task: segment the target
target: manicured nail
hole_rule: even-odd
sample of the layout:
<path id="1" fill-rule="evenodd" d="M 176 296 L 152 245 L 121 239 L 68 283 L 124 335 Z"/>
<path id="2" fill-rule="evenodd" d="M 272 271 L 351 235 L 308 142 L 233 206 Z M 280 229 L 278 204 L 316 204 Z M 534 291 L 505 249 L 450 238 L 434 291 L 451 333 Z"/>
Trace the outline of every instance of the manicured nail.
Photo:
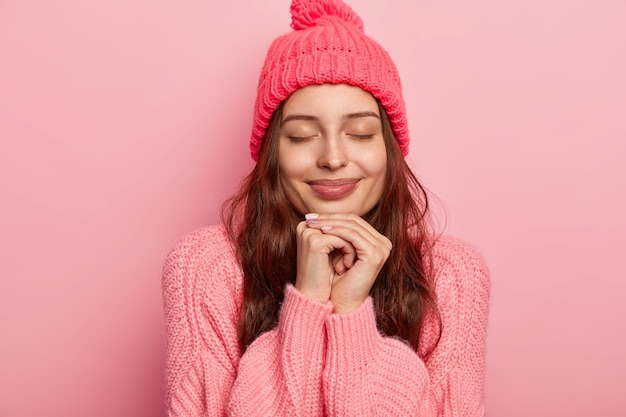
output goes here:
<path id="1" fill-rule="evenodd" d="M 305 214 L 305 219 L 306 223 L 310 225 L 319 223 L 319 214 L 317 213 L 307 213 L 309 214 Z"/>
<path id="2" fill-rule="evenodd" d="M 325 225 L 327 226 L 322 226 L 320 229 L 323 231 L 328 231 L 332 229 L 332 226 L 331 226 Z"/>

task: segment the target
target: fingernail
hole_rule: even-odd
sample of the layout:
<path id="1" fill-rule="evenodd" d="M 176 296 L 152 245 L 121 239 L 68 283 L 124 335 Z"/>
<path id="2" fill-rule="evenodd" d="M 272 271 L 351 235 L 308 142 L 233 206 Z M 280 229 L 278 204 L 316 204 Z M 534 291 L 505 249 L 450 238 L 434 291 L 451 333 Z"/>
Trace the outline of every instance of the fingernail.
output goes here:
<path id="1" fill-rule="evenodd" d="M 323 231 L 328 231 L 332 229 L 332 226 L 331 226 L 325 225 L 327 226 L 322 226 L 320 229 Z"/>
<path id="2" fill-rule="evenodd" d="M 313 224 L 317 224 L 319 221 L 319 214 L 317 213 L 307 213 L 309 214 L 305 214 L 305 219 L 307 224 L 311 225 Z"/>

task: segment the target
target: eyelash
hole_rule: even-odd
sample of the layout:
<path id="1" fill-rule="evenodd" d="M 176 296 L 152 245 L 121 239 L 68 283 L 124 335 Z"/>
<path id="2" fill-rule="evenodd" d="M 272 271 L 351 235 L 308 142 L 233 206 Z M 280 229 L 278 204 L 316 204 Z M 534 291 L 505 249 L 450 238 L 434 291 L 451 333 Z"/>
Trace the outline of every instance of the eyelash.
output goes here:
<path id="1" fill-rule="evenodd" d="M 289 140 L 294 143 L 302 142 L 303 141 L 312 137 L 314 136 L 300 137 L 292 136 L 288 136 Z"/>
<path id="2" fill-rule="evenodd" d="M 361 140 L 364 140 L 371 139 L 375 136 L 372 134 L 367 134 L 363 135 L 355 134 L 349 134 L 348 136 Z M 300 137 L 296 136 L 288 136 L 289 140 L 294 143 L 302 142 L 303 141 L 310 138 L 315 137 L 313 136 Z"/>

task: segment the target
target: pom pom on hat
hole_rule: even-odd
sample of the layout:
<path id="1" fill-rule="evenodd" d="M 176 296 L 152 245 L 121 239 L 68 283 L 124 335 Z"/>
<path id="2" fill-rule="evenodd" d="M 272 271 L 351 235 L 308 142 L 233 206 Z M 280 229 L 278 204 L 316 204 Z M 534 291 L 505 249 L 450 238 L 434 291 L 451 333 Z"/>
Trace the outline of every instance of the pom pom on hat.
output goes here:
<path id="1" fill-rule="evenodd" d="M 275 39 L 268 50 L 258 85 L 250 144 L 251 158 L 257 161 L 270 119 L 278 106 L 299 88 L 328 83 L 353 85 L 367 91 L 380 101 L 388 116 L 395 136 L 403 155 L 408 153 L 409 138 L 405 107 L 398 71 L 389 55 L 377 42 L 365 35 L 361 18 L 346 4 L 340 0 L 292 0 L 291 9 L 293 31 Z"/>
<path id="2" fill-rule="evenodd" d="M 292 17 L 292 22 L 291 27 L 295 30 L 304 30 L 316 25 L 319 19 L 328 16 L 335 16 L 347 22 L 351 22 L 355 26 L 363 31 L 363 22 L 359 16 L 344 2 L 335 0 L 313 0 L 309 1 L 305 0 L 293 0 L 290 9 Z"/>

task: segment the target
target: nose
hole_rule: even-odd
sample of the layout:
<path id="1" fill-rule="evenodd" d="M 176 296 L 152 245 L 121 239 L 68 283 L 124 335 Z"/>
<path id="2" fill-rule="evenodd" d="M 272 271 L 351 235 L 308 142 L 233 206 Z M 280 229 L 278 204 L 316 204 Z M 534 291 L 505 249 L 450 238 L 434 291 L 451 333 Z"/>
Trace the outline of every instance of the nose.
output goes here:
<path id="1" fill-rule="evenodd" d="M 349 159 L 348 154 L 342 141 L 338 134 L 336 137 L 327 137 L 323 142 L 323 146 L 321 147 L 318 159 L 318 167 L 332 170 L 336 170 L 347 165 Z"/>

